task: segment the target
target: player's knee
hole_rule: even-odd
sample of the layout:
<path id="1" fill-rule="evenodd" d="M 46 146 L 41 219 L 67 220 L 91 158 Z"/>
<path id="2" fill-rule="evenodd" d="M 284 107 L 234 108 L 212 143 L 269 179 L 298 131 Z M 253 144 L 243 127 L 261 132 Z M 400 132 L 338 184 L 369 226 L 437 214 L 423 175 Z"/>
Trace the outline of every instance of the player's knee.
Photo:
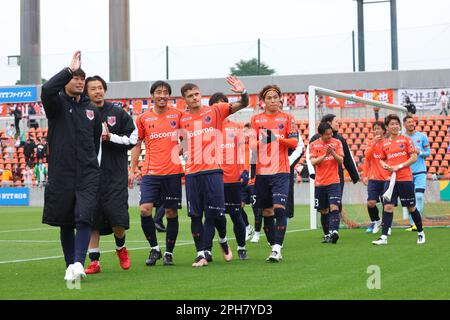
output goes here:
<path id="1" fill-rule="evenodd" d="M 410 213 L 412 213 L 416 211 L 416 206 L 411 206 L 413 207 L 409 207 L 407 208 Z"/>
<path id="2" fill-rule="evenodd" d="M 268 209 L 263 209 L 262 211 L 262 215 L 265 217 L 269 217 L 274 215 L 274 211 L 273 208 L 266 208 Z"/>
<path id="3" fill-rule="evenodd" d="M 331 204 L 330 206 L 330 210 L 333 211 L 339 211 L 339 206 Z"/>
<path id="4" fill-rule="evenodd" d="M 376 201 L 374 200 L 369 200 L 367 204 L 369 208 L 374 208 L 376 205 Z"/>
<path id="5" fill-rule="evenodd" d="M 387 213 L 393 213 L 394 209 L 394 205 L 389 204 L 385 204 L 387 205 L 384 205 L 384 211 Z"/>
<path id="6" fill-rule="evenodd" d="M 321 209 L 320 212 L 322 215 L 325 215 L 329 213 L 329 209 L 328 208 L 326 209 Z"/>
<path id="7" fill-rule="evenodd" d="M 285 209 L 285 206 L 284 206 L 280 204 L 274 204 L 274 209 L 280 209 L 278 208 Z"/>
<path id="8" fill-rule="evenodd" d="M 121 238 L 124 236 L 125 232 L 125 228 L 121 227 L 113 227 L 113 231 L 115 236 Z"/>
<path id="9" fill-rule="evenodd" d="M 170 208 L 166 208 L 168 209 L 165 209 L 165 214 L 167 218 L 176 218 L 178 216 L 177 212 L 178 211 Z"/>
<path id="10" fill-rule="evenodd" d="M 152 205 L 148 204 L 143 204 L 145 205 L 141 205 L 140 208 L 141 216 L 148 217 L 152 215 Z"/>

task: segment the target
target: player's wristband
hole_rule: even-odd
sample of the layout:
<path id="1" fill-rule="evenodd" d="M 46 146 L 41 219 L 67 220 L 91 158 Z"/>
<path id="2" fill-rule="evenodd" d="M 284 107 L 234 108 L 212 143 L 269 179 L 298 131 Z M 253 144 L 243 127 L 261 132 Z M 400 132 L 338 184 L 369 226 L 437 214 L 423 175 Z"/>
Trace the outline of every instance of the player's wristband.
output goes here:
<path id="1" fill-rule="evenodd" d="M 245 88 L 241 93 L 241 95 L 243 95 L 247 94 L 247 90 Z"/>
<path id="2" fill-rule="evenodd" d="M 400 164 L 398 165 L 399 169 L 401 169 L 405 166 L 402 164 Z"/>

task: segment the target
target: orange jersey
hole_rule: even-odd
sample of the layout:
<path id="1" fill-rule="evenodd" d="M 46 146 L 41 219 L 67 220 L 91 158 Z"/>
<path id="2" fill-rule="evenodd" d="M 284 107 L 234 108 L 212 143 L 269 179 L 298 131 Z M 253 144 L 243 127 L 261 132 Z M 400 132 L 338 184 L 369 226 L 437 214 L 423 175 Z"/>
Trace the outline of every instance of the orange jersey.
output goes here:
<path id="1" fill-rule="evenodd" d="M 187 140 L 187 149 L 186 174 L 194 174 L 202 172 L 221 169 L 219 164 L 221 153 L 217 149 L 217 144 L 222 142 L 221 137 L 222 123 L 230 114 L 230 104 L 226 103 L 222 103 L 211 106 L 203 106 L 199 113 L 194 114 L 190 113 L 184 113 L 180 120 L 180 125 L 183 130 Z"/>
<path id="2" fill-rule="evenodd" d="M 370 146 L 366 149 L 365 153 L 364 168 L 364 175 L 370 180 L 389 180 L 389 172 L 382 168 L 380 160 L 382 156 L 382 151 L 384 140 L 381 140 L 374 144 L 371 141 L 368 145 Z"/>
<path id="3" fill-rule="evenodd" d="M 315 165 L 315 186 L 325 186 L 333 184 L 340 183 L 339 170 L 340 165 L 334 158 L 330 153 L 321 163 Z M 341 141 L 332 137 L 329 142 L 325 142 L 321 139 L 316 140 L 309 144 L 310 152 L 310 157 L 311 159 L 320 157 L 326 154 L 326 149 L 328 145 L 331 145 L 339 156 L 344 156 L 343 147 Z"/>
<path id="4" fill-rule="evenodd" d="M 222 154 L 220 165 L 223 171 L 223 177 L 224 183 L 235 183 L 239 182 L 239 178 L 244 169 L 245 161 L 245 144 L 243 132 L 238 123 L 233 122 L 226 119 L 223 124 L 222 131 L 222 142 L 219 147 L 220 147 Z"/>
<path id="5" fill-rule="evenodd" d="M 167 111 L 163 114 L 157 114 L 151 109 L 138 116 L 136 123 L 138 130 L 138 140 L 144 140 L 146 149 L 145 161 L 142 170 L 142 175 L 165 175 L 182 174 L 183 172 L 179 156 L 178 132 L 180 123 L 180 119 L 183 113 L 177 109 L 169 107 Z"/>
<path id="6" fill-rule="evenodd" d="M 260 143 L 259 141 L 257 150 L 256 173 L 258 175 L 271 175 L 279 173 L 290 173 L 290 168 L 288 156 L 288 147 L 279 141 L 281 139 L 285 139 L 289 138 L 293 135 L 297 136 L 297 133 L 295 129 L 295 119 L 290 115 L 281 111 L 274 114 L 259 113 L 251 118 L 251 127 L 254 131 L 257 140 L 260 141 L 262 133 L 263 134 L 267 128 L 277 137 L 277 140 L 267 144 Z"/>
<path id="7" fill-rule="evenodd" d="M 384 140 L 381 155 L 381 159 L 383 160 L 390 166 L 398 165 L 405 162 L 410 158 L 411 154 L 415 153 L 415 147 L 412 140 L 410 138 L 403 135 L 400 135 L 394 140 L 390 138 Z M 412 172 L 410 166 L 401 169 L 397 171 L 396 176 L 396 181 L 412 181 L 413 177 Z M 388 170 L 389 179 L 391 174 Z"/>

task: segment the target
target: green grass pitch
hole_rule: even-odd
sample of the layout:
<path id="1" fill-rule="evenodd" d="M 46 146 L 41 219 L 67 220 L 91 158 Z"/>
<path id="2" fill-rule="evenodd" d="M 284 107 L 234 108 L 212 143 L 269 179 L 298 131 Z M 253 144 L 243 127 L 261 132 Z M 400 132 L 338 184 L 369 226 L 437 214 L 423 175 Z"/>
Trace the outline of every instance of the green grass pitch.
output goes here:
<path id="1" fill-rule="evenodd" d="M 449 228 L 426 228 L 427 243 L 422 246 L 416 245 L 416 234 L 395 228 L 387 246 L 377 247 L 370 244 L 377 236 L 366 234 L 364 229 L 344 229 L 340 231 L 341 238 L 337 245 L 321 244 L 321 230 L 309 230 L 308 206 L 296 206 L 296 217 L 289 221 L 283 252 L 283 261 L 277 264 L 264 261 L 271 251 L 263 235 L 259 244 L 247 243 L 249 261 L 237 261 L 235 240 L 229 241 L 236 255 L 232 262 L 227 263 L 222 258 L 216 240 L 213 251 L 214 261 L 204 268 L 194 269 L 191 264 L 195 256 L 195 250 L 190 233 L 190 222 L 184 209 L 180 213 L 180 231 L 174 254 L 175 267 L 164 267 L 161 260 L 153 267 L 147 267 L 144 262 L 148 255 L 148 243 L 144 240 L 137 208 L 130 209 L 131 227 L 127 234 L 127 246 L 130 251 L 133 266 L 127 271 L 121 270 L 114 252 L 113 236 L 102 237 L 101 274 L 90 275 L 82 281 L 80 290 L 70 290 L 63 279 L 65 266 L 59 241 L 59 229 L 41 224 L 42 208 L 0 208 L 0 299 L 162 299 L 166 300 L 187 299 L 255 299 L 275 300 L 302 299 L 449 299 L 450 247 Z M 380 289 L 368 289 L 369 267 L 374 265 L 380 268 Z M 159 244 L 164 248 L 165 233 L 158 233 Z M 228 237 L 234 239 L 231 222 L 228 218 Z"/>

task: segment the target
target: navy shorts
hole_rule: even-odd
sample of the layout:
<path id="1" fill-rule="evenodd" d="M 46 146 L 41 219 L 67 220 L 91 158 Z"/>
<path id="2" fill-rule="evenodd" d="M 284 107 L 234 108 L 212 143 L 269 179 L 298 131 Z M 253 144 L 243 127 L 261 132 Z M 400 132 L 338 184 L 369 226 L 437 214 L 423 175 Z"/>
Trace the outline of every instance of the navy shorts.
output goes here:
<path id="1" fill-rule="evenodd" d="M 368 196 L 367 200 L 369 201 L 374 200 L 378 202 L 381 202 L 382 196 L 384 194 L 385 190 L 385 181 L 383 180 L 370 180 L 369 179 L 367 188 Z"/>
<path id="2" fill-rule="evenodd" d="M 290 173 L 278 173 L 273 175 L 257 175 L 255 181 L 256 207 L 263 209 L 272 208 L 276 204 L 286 207 L 289 190 L 289 181 Z"/>
<path id="3" fill-rule="evenodd" d="M 225 209 L 223 173 L 221 172 L 213 172 L 196 175 L 186 175 L 186 195 L 188 207 L 188 217 L 203 217 L 203 211 L 206 216 L 211 216 L 215 217 L 224 215 Z"/>
<path id="4" fill-rule="evenodd" d="M 384 201 L 384 204 L 390 204 L 397 205 L 397 198 L 400 197 L 400 202 L 403 207 L 411 207 L 416 205 L 415 196 L 415 192 L 414 185 L 413 181 L 396 181 L 393 191 L 392 196 L 390 201 Z M 388 189 L 389 185 L 389 180 L 385 184 L 384 193 Z"/>
<path id="5" fill-rule="evenodd" d="M 182 193 L 181 180 L 181 175 L 157 176 L 145 175 L 142 179 L 140 187 L 140 204 L 152 203 L 154 204 L 163 204 L 164 208 L 168 208 L 176 210 L 181 208 Z"/>
<path id="6" fill-rule="evenodd" d="M 341 204 L 341 185 L 338 183 L 325 186 L 315 186 L 315 209 L 319 210 L 328 209 L 331 204 L 338 206 Z"/>
<path id="7" fill-rule="evenodd" d="M 225 213 L 231 214 L 240 212 L 241 204 L 241 187 L 240 183 L 235 184 L 231 183 L 229 184 L 224 184 L 224 191 L 225 209 Z"/>

